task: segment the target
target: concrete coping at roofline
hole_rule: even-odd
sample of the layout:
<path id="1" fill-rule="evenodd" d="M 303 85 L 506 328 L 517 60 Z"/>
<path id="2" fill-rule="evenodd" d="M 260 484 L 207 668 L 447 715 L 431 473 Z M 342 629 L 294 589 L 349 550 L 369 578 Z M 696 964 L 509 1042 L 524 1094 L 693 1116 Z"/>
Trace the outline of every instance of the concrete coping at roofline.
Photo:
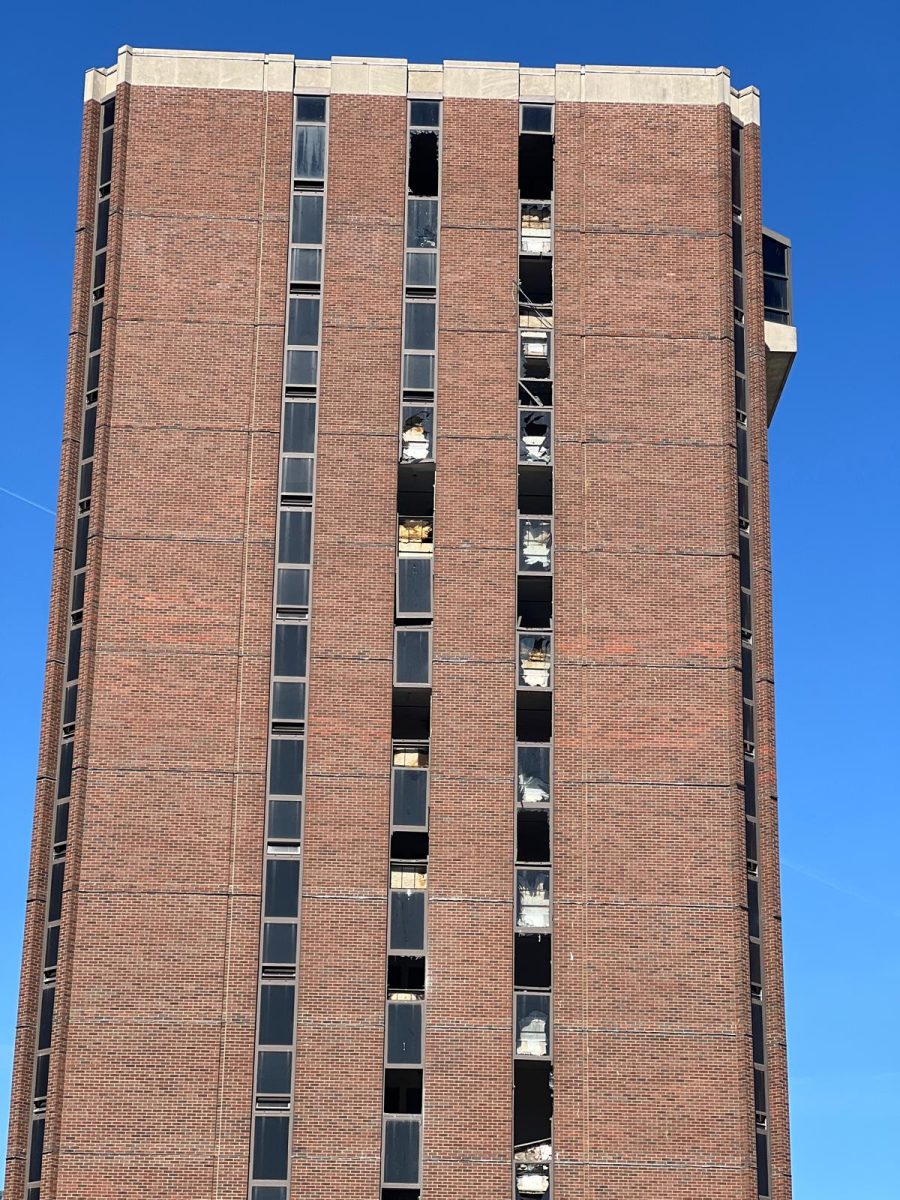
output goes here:
<path id="1" fill-rule="evenodd" d="M 413 64 L 404 59 L 335 56 L 328 60 L 295 59 L 292 55 L 145 49 L 125 46 L 120 49 L 116 66 L 88 70 L 85 83 L 85 100 L 101 101 L 114 93 L 117 85 L 198 88 L 317 94 L 350 94 L 526 100 L 537 102 L 635 103 L 685 105 L 728 105 L 736 118 L 745 124 L 759 124 L 759 94 L 757 88 L 732 89 L 728 69 L 607 66 L 565 64 L 544 68 L 505 62 L 490 63 L 447 60 L 442 64 Z"/>

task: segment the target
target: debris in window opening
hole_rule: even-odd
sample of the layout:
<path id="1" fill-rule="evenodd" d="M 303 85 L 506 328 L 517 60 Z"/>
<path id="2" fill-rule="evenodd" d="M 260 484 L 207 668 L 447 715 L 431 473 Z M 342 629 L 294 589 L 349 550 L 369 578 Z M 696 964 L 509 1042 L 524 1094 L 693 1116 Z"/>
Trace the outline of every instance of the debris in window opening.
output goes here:
<path id="1" fill-rule="evenodd" d="M 520 457 L 530 463 L 546 465 L 551 462 L 550 447 L 550 421 L 549 416 L 543 413 L 533 413 L 526 411 L 521 414 Z"/>
<path id="2" fill-rule="evenodd" d="M 550 903 L 549 892 L 549 873 L 545 871 L 520 870 L 517 877 L 518 907 L 517 925 L 521 928 L 549 928 L 550 922 L 549 907 Z"/>
<path id="3" fill-rule="evenodd" d="M 528 687 L 549 687 L 551 653 L 549 636 L 528 636 L 520 638 L 520 667 L 522 683 Z"/>
<path id="4" fill-rule="evenodd" d="M 522 553 L 525 569 L 548 570 L 550 558 L 551 534 L 549 523 L 545 521 L 527 521 L 523 523 L 522 546 Z"/>
<path id="5" fill-rule="evenodd" d="M 421 890 L 427 887 L 427 876 L 425 872 L 392 868 L 390 874 L 390 885 L 392 889 Z"/>
<path id="6" fill-rule="evenodd" d="M 550 1164 L 552 1157 L 551 1143 L 544 1142 L 517 1152 L 514 1156 L 517 1193 L 521 1196 L 544 1196 L 550 1189 Z"/>
<path id="7" fill-rule="evenodd" d="M 433 525 L 431 521 L 421 518 L 402 518 L 399 524 L 399 548 L 401 553 L 431 555 L 433 548 Z"/>
<path id="8" fill-rule="evenodd" d="M 548 803 L 550 796 L 547 781 L 534 775 L 519 771 L 518 776 L 518 788 L 521 801 L 524 805 Z"/>
<path id="9" fill-rule="evenodd" d="M 547 1019 L 546 1012 L 536 1008 L 519 1027 L 516 1051 L 517 1055 L 528 1055 L 540 1057 L 546 1056 L 548 1052 Z"/>
<path id="10" fill-rule="evenodd" d="M 402 460 L 408 462 L 424 461 L 431 458 L 431 425 L 430 414 L 423 410 L 418 410 L 411 413 L 404 418 L 401 438 L 402 446 Z"/>

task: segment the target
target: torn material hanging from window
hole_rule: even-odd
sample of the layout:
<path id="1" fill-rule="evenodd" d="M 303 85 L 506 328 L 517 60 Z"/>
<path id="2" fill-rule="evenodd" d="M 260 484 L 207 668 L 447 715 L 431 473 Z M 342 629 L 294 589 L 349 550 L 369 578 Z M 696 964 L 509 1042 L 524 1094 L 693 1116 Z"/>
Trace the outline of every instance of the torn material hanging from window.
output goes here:
<path id="1" fill-rule="evenodd" d="M 548 869 L 518 869 L 517 874 L 517 906 L 516 919 L 517 927 L 521 929 L 550 929 L 550 873 Z"/>
<path id="2" fill-rule="evenodd" d="M 429 406 L 420 406 L 404 405 L 402 413 L 401 454 L 401 462 L 421 462 L 433 459 L 433 409 Z"/>
<path id="3" fill-rule="evenodd" d="M 529 409 L 520 409 L 519 461 L 524 464 L 533 465 L 551 465 L 551 433 L 552 415 L 549 409 Z"/>
<path id="4" fill-rule="evenodd" d="M 520 522 L 519 571 L 549 572 L 551 566 L 552 526 L 549 518 L 522 518 Z"/>
<path id="5" fill-rule="evenodd" d="M 551 636 L 547 634 L 524 634 L 519 636 L 519 686 L 531 688 L 549 688 L 551 669 Z"/>
<path id="6" fill-rule="evenodd" d="M 521 201 L 521 238 L 520 253 L 531 255 L 549 255 L 552 249 L 551 236 L 551 205 L 545 202 Z"/>
<path id="7" fill-rule="evenodd" d="M 516 997 L 516 1055 L 532 1057 L 545 1057 L 549 1056 L 550 998 L 549 994 L 520 993 Z"/>

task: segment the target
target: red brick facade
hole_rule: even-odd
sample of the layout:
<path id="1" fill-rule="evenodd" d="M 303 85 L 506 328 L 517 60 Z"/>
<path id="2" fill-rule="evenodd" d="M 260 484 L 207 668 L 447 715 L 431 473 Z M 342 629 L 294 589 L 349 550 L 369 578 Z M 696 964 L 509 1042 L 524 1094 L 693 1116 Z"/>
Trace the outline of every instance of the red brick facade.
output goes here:
<path id="1" fill-rule="evenodd" d="M 291 95 L 120 84 L 81 688 L 41 1200 L 243 1200 L 248 1193 L 290 177 Z M 728 106 L 570 103 L 556 105 L 555 285 L 554 1200 L 753 1200 L 756 1197 L 742 783 Z M 398 411 L 401 343 L 407 107 L 403 96 L 336 95 L 331 98 L 291 1191 L 305 1200 L 375 1200 L 380 1194 Z M 512 902 L 516 620 L 517 101 L 445 99 L 443 125 L 423 1195 L 427 1200 L 494 1200 L 512 1193 Z M 755 659 L 772 1200 L 789 1200 L 787 1104 L 777 858 L 758 129 L 745 133 L 745 241 L 754 519 Z M 44 716 L 14 1078 L 6 1196 L 23 1200 L 72 544 L 99 106 L 86 104 L 75 284 Z"/>

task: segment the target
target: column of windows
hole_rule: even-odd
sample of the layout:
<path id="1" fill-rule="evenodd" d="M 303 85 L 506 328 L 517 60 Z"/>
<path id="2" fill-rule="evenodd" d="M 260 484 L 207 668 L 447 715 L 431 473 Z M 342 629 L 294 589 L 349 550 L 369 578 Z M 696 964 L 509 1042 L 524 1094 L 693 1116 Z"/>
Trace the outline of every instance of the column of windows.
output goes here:
<path id="1" fill-rule="evenodd" d="M 384 1065 L 382 1200 L 418 1200 L 422 1183 L 423 1048 L 427 936 L 428 820 L 432 627 L 433 534 L 435 469 L 434 454 L 440 169 L 440 101 L 411 100 L 408 107 L 408 140 L 402 379 L 397 497 L 397 551 L 393 683 L 389 896 Z"/>
<path id="2" fill-rule="evenodd" d="M 752 1057 L 753 1061 L 756 1144 L 757 1193 L 761 1200 L 768 1200 L 770 1193 L 767 1085 L 761 932 L 761 909 L 758 852 L 759 847 L 756 772 L 756 724 L 754 676 L 752 562 L 750 484 L 750 453 L 747 394 L 742 157 L 743 127 L 733 122 L 731 126 L 731 154 L 734 341 L 739 565 L 745 826 Z"/>
<path id="3" fill-rule="evenodd" d="M 551 1021 L 552 869 L 553 509 L 553 208 L 554 106 L 527 103 L 520 107 L 519 166 L 520 231 L 518 293 L 519 329 L 517 443 L 518 481 L 517 554 L 517 632 L 515 808 L 513 1196 L 518 1200 L 532 1196 L 550 1197 L 552 1182 L 552 1141 L 553 1079 Z"/>
<path id="4" fill-rule="evenodd" d="M 295 96 L 294 137 L 287 309 L 275 577 L 263 887 L 249 1200 L 288 1200 L 295 1063 L 301 867 L 304 817 L 305 748 L 314 483 L 320 346 L 328 103 L 325 96 Z"/>
<path id="5" fill-rule="evenodd" d="M 61 725 L 45 922 L 42 982 L 38 1011 L 35 1063 L 26 1178 L 27 1182 L 26 1200 L 38 1200 L 40 1192 L 55 997 L 74 756 L 79 681 L 81 673 L 82 625 L 84 608 L 100 367 L 112 172 L 115 99 L 110 99 L 101 106 L 91 282 L 81 426 L 78 481 L 69 602 Z"/>

